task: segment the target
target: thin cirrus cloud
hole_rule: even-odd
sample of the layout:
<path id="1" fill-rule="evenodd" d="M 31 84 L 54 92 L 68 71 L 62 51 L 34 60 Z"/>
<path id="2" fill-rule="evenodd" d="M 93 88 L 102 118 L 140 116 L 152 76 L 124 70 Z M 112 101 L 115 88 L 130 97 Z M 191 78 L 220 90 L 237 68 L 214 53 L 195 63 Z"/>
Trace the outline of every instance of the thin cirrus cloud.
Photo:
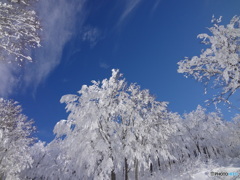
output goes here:
<path id="1" fill-rule="evenodd" d="M 100 68 L 107 69 L 111 66 L 109 65 L 108 64 L 104 62 L 100 62 L 99 64 Z"/>
<path id="2" fill-rule="evenodd" d="M 142 0 L 125 0 L 125 6 L 123 11 L 119 19 L 118 24 L 119 25 L 130 15 L 135 8 L 139 5 Z"/>
<path id="3" fill-rule="evenodd" d="M 160 4 L 162 0 L 156 0 L 154 5 L 152 9 L 152 13 L 156 11 L 156 10 Z"/>
<path id="4" fill-rule="evenodd" d="M 94 47 L 97 43 L 99 40 L 101 33 L 99 29 L 95 27 L 87 26 L 86 26 L 83 31 L 82 34 L 82 41 L 86 41 L 89 42 L 90 46 L 90 47 Z"/>
<path id="5" fill-rule="evenodd" d="M 36 90 L 39 84 L 43 83 L 48 76 L 52 70 L 54 70 L 61 60 L 61 56 L 65 45 L 75 33 L 75 24 L 78 17 L 78 25 L 83 26 L 86 14 L 84 10 L 84 6 L 87 0 L 77 0 L 79 1 L 71 0 L 50 0 L 41 0 L 37 5 L 37 12 L 42 25 L 42 29 L 41 36 L 42 41 L 41 43 L 42 47 L 38 48 L 33 51 L 32 55 L 34 62 L 32 63 L 26 63 L 23 68 L 14 63 L 8 64 L 4 62 L 0 62 L 0 96 L 4 97 L 8 97 L 13 94 L 17 94 L 17 91 L 23 91 L 27 88 L 32 87 Z"/>
<path id="6" fill-rule="evenodd" d="M 134 10 L 138 8 L 138 6 L 145 0 L 126 0 L 124 1 L 125 5 L 124 9 L 117 23 L 117 27 L 119 27 L 127 18 Z M 160 4 L 163 0 L 155 0 L 152 8 L 151 13 L 154 13 L 159 6 Z"/>
<path id="7" fill-rule="evenodd" d="M 84 26 L 85 19 L 87 18 L 87 11 L 85 8 L 86 0 L 77 0 L 79 1 L 71 0 L 60 0 L 56 3 L 55 1 L 49 1 L 45 0 L 40 2 L 39 10 L 40 18 L 43 22 L 43 45 L 40 50 L 36 50 L 34 55 L 37 62 L 28 65 L 28 66 L 25 70 L 22 84 L 26 86 L 34 86 L 36 89 L 40 83 L 44 82 L 52 70 L 59 64 L 61 60 L 61 56 L 63 49 L 65 45 L 75 33 L 75 24 L 78 19 L 78 26 L 82 26 L 82 41 L 87 41 L 90 45 L 90 47 L 94 47 L 97 43 L 101 35 L 100 29 L 90 26 Z M 142 0 L 126 0 L 124 8 L 119 19 L 119 23 L 122 23 L 126 19 Z M 108 65 L 101 64 L 101 68 L 107 68 Z"/>
<path id="8" fill-rule="evenodd" d="M 8 97 L 9 94 L 13 94 L 14 93 L 13 90 L 14 89 L 16 88 L 19 81 L 16 77 L 15 74 L 18 68 L 16 68 L 9 63 L 1 62 L 0 65 L 0 85 L 1 83 L 0 90 L 0 95 L 3 97 Z"/>
<path id="9" fill-rule="evenodd" d="M 75 25 L 77 16 L 82 20 L 77 22 L 83 25 L 85 17 L 84 8 L 85 0 L 80 0 L 76 1 L 72 0 L 65 0 L 51 1 L 45 0 L 40 2 L 39 7 L 39 11 L 40 19 L 43 24 L 43 32 L 42 36 L 43 42 L 41 48 L 35 51 L 34 55 L 36 62 L 29 64 L 24 73 L 24 82 L 25 86 L 33 85 L 35 88 L 48 77 L 49 73 L 60 63 L 61 59 L 62 52 L 65 45 L 75 33 Z"/>
<path id="10" fill-rule="evenodd" d="M 65 45 L 75 33 L 75 29 L 76 21 L 78 22 L 78 26 L 82 27 L 82 38 L 81 40 L 89 43 L 91 48 L 95 46 L 101 37 L 101 30 L 95 27 L 91 26 L 85 26 L 84 22 L 87 17 L 87 9 L 84 8 L 87 2 L 86 0 L 60 0 L 57 2 L 53 1 L 43 0 L 40 4 L 39 10 L 40 18 L 43 22 L 43 47 L 39 50 L 36 51 L 35 56 L 36 62 L 28 65 L 24 72 L 23 83 L 26 86 L 33 86 L 37 88 L 39 84 L 45 81 L 51 71 L 59 64 L 61 60 L 61 56 L 63 49 Z M 125 0 L 125 5 L 119 19 L 119 23 L 122 23 L 131 13 L 139 4 L 143 0 Z M 106 68 L 109 66 L 101 64 L 101 68 Z"/>

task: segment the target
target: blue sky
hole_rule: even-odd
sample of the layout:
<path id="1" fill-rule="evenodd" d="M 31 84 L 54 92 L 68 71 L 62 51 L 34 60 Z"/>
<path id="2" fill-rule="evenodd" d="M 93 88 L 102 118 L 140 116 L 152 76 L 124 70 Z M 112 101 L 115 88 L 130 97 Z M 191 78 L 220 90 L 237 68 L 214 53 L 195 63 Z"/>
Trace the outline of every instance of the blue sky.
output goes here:
<path id="1" fill-rule="evenodd" d="M 144 89 L 149 89 L 152 94 L 156 96 L 158 101 L 169 101 L 169 110 L 181 113 L 193 111 L 199 104 L 204 105 L 204 101 L 211 96 L 204 94 L 203 86 L 192 79 L 187 79 L 181 74 L 177 74 L 177 62 L 181 60 L 186 56 L 191 57 L 195 55 L 199 55 L 201 50 L 204 46 L 200 44 L 200 40 L 195 37 L 199 34 L 208 32 L 207 27 L 211 26 L 212 15 L 223 16 L 223 24 L 227 24 L 234 15 L 240 15 L 240 0 L 234 0 L 118 0 L 93 0 L 89 1 L 83 0 L 59 0 L 52 1 L 42 0 L 37 7 L 43 25 L 42 38 L 43 36 L 42 48 L 34 50 L 32 55 L 36 62 L 28 64 L 22 70 L 2 66 L 4 74 L 0 79 L 1 86 L 0 91 L 1 95 L 16 100 L 20 102 L 26 115 L 35 120 L 38 131 L 37 136 L 44 141 L 50 141 L 54 137 L 52 131 L 54 126 L 59 120 L 68 118 L 63 105 L 59 101 L 64 94 L 75 94 L 85 84 L 90 85 L 92 80 L 100 80 L 111 77 L 111 68 L 117 68 L 123 73 L 128 82 L 136 82 Z M 223 109 L 226 119 L 233 115 Z"/>

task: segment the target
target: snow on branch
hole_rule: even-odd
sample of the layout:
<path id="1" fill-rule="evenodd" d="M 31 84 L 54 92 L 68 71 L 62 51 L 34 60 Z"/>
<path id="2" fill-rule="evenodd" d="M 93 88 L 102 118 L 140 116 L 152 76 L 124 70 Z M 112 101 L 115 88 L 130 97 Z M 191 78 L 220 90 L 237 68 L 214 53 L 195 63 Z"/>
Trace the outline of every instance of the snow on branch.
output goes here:
<path id="1" fill-rule="evenodd" d="M 240 86 L 240 16 L 235 16 L 231 19 L 230 23 L 225 26 L 219 24 L 221 21 L 221 17 L 217 20 L 213 15 L 213 21 L 212 19 L 213 26 L 209 28 L 210 34 L 199 34 L 198 38 L 202 39 L 203 44 L 207 45 L 207 49 L 203 50 L 200 56 L 195 56 L 191 58 L 186 58 L 178 63 L 179 66 L 178 71 L 179 73 L 183 73 L 187 76 L 191 76 L 198 81 L 203 82 L 206 86 L 213 79 L 214 86 L 212 87 L 222 86 L 222 90 L 220 94 L 216 95 L 213 101 L 216 102 L 228 101 L 229 97 L 236 92 L 236 91 Z"/>
<path id="2" fill-rule="evenodd" d="M 1 53 L 0 60 L 10 62 L 16 61 L 20 63 L 25 60 L 32 61 L 32 59 L 29 55 L 29 50 L 32 48 L 40 47 L 40 35 L 39 37 L 40 24 L 37 18 L 35 11 L 28 9 L 14 3 L 10 4 L 0 2 L 0 51 Z"/>

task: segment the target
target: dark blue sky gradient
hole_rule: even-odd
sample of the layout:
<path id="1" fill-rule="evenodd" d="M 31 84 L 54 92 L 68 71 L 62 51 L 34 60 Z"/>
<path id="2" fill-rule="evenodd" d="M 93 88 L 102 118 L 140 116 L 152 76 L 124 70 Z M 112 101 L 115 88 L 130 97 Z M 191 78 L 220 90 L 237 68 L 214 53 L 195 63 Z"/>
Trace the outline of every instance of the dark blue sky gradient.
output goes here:
<path id="1" fill-rule="evenodd" d="M 162 0 L 154 10 L 154 6 L 157 1 L 143 0 L 139 4 L 124 20 L 120 21 L 121 14 L 124 10 L 124 3 L 116 0 L 92 0 L 85 6 L 86 18 L 83 25 L 80 23 L 80 19 L 77 19 L 76 26 L 76 31 L 70 40 L 66 44 L 62 53 L 61 62 L 50 74 L 43 84 L 41 84 L 35 92 L 30 88 L 24 93 L 14 95 L 13 98 L 21 103 L 24 109 L 24 113 L 35 120 L 38 131 L 37 136 L 44 141 L 50 141 L 53 137 L 52 131 L 54 126 L 59 120 L 67 118 L 64 104 L 60 104 L 59 99 L 66 94 L 75 94 L 85 84 L 90 85 L 92 80 L 100 80 L 111 77 L 111 68 L 118 68 L 124 75 L 128 82 L 136 82 L 144 89 L 149 89 L 152 94 L 156 96 L 158 101 L 166 101 L 170 102 L 169 109 L 174 112 L 179 112 L 180 114 L 194 110 L 198 104 L 204 105 L 204 101 L 211 95 L 204 95 L 204 89 L 202 84 L 196 82 L 190 78 L 186 79 L 183 75 L 177 73 L 177 62 L 181 60 L 186 56 L 191 57 L 195 55 L 199 55 L 201 50 L 204 46 L 200 44 L 200 40 L 196 38 L 198 34 L 208 32 L 207 27 L 211 27 L 211 20 L 213 13 L 216 17 L 223 16 L 223 24 L 227 24 L 234 15 L 240 15 L 240 0 Z M 94 43 L 82 40 L 82 34 L 84 29 L 94 28 L 98 29 L 99 33 Z M 226 118 L 233 116 L 224 110 Z"/>

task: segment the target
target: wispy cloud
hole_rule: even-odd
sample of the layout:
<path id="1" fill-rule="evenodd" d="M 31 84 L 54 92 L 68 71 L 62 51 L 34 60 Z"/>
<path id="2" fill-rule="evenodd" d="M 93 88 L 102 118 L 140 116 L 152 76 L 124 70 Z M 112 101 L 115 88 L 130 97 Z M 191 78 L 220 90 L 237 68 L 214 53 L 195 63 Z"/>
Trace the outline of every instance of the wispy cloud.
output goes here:
<path id="1" fill-rule="evenodd" d="M 71 0 L 42 0 L 38 2 L 37 10 L 43 29 L 41 37 L 42 37 L 42 47 L 38 49 L 34 50 L 33 54 L 32 54 L 34 62 L 32 63 L 28 63 L 22 68 L 15 64 L 8 64 L 0 61 L 0 96 L 6 97 L 18 91 L 23 90 L 28 87 L 33 87 L 36 89 L 48 76 L 56 66 L 60 63 L 61 59 L 62 52 L 65 45 L 75 33 L 75 26 L 77 21 L 78 26 L 83 26 L 86 14 L 84 10 L 84 6 L 87 0 L 77 0 L 79 1 Z M 91 39 L 92 42 L 95 39 Z"/>
<path id="2" fill-rule="evenodd" d="M 124 10 L 123 10 L 121 15 L 120 16 L 119 20 L 117 24 L 117 26 L 120 26 L 127 18 L 138 6 L 142 1 L 145 1 L 143 0 L 125 0 L 124 3 L 125 3 Z M 155 12 L 155 11 L 159 6 L 162 1 L 163 0 L 155 0 L 154 4 L 151 11 L 151 14 Z"/>
<path id="3" fill-rule="evenodd" d="M 43 27 L 42 36 L 42 47 L 33 51 L 32 55 L 35 62 L 26 64 L 24 68 L 20 70 L 13 64 L 8 64 L 0 63 L 0 96 L 6 96 L 17 91 L 16 87 L 21 86 L 21 90 L 27 87 L 33 87 L 36 89 L 39 85 L 45 81 L 48 76 L 60 63 L 63 50 L 67 42 L 77 33 L 75 28 L 77 21 L 78 30 L 81 34 L 81 40 L 90 43 L 90 47 L 94 47 L 102 37 L 101 30 L 93 26 L 85 26 L 84 24 L 88 14 L 86 7 L 87 0 L 40 0 L 37 8 L 39 17 Z M 123 0 L 123 9 L 119 17 L 117 24 L 117 26 L 121 25 L 127 18 L 139 5 L 143 0 Z M 109 68 L 108 64 L 102 62 L 98 65 L 102 68 Z M 153 10 L 157 8 L 161 0 L 155 0 L 155 4 Z"/>
<path id="4" fill-rule="evenodd" d="M 78 23 L 83 24 L 85 17 L 84 8 L 85 0 L 80 0 L 76 1 L 72 0 L 60 0 L 56 1 L 42 0 L 39 5 L 39 10 L 40 18 L 43 24 L 43 33 L 42 37 L 43 39 L 42 48 L 35 51 L 34 55 L 36 62 L 29 64 L 25 70 L 23 79 L 26 86 L 33 85 L 36 87 L 42 82 L 43 82 L 52 70 L 60 63 L 61 59 L 62 52 L 65 45 L 70 39 L 75 32 L 75 25 L 78 15 Z"/>
<path id="5" fill-rule="evenodd" d="M 15 73 L 18 72 L 17 67 L 16 68 L 11 64 L 6 63 L 2 62 L 0 64 L 0 94 L 2 97 L 6 97 L 10 94 L 14 94 L 13 89 L 17 87 L 18 82 L 18 78 L 16 78 Z"/>
<path id="6" fill-rule="evenodd" d="M 100 35 L 101 34 L 99 29 L 95 27 L 88 26 L 84 28 L 82 35 L 82 39 L 83 41 L 87 41 L 89 42 L 91 47 L 94 47 L 97 43 L 99 41 Z"/>
<path id="7" fill-rule="evenodd" d="M 14 64 L 8 64 L 0 63 L 0 96 L 7 96 L 12 94 L 14 89 L 16 91 L 24 90 L 28 87 L 32 87 L 36 90 L 39 85 L 45 81 L 48 76 L 60 63 L 63 50 L 66 44 L 78 31 L 82 32 L 82 38 L 79 40 L 85 41 L 90 43 L 90 47 L 94 47 L 97 43 L 99 39 L 101 34 L 99 29 L 95 27 L 89 26 L 85 26 L 84 23 L 88 13 L 85 7 L 87 0 L 42 0 L 38 2 L 37 11 L 40 20 L 42 24 L 42 29 L 43 29 L 41 37 L 42 39 L 42 47 L 34 50 L 32 55 L 34 62 L 25 64 L 23 70 Z M 22 88 L 13 89 L 20 86 Z M 76 25 L 79 27 L 76 29 Z"/>
<path id="8" fill-rule="evenodd" d="M 152 9 L 152 13 L 154 13 L 158 7 L 162 0 L 156 0 L 154 5 Z"/>
<path id="9" fill-rule="evenodd" d="M 139 4 L 142 0 L 125 0 L 125 7 L 119 19 L 118 24 L 119 26 L 131 13 Z"/>
<path id="10" fill-rule="evenodd" d="M 100 68 L 107 69 L 111 66 L 109 65 L 108 64 L 104 62 L 100 62 L 99 64 Z"/>

